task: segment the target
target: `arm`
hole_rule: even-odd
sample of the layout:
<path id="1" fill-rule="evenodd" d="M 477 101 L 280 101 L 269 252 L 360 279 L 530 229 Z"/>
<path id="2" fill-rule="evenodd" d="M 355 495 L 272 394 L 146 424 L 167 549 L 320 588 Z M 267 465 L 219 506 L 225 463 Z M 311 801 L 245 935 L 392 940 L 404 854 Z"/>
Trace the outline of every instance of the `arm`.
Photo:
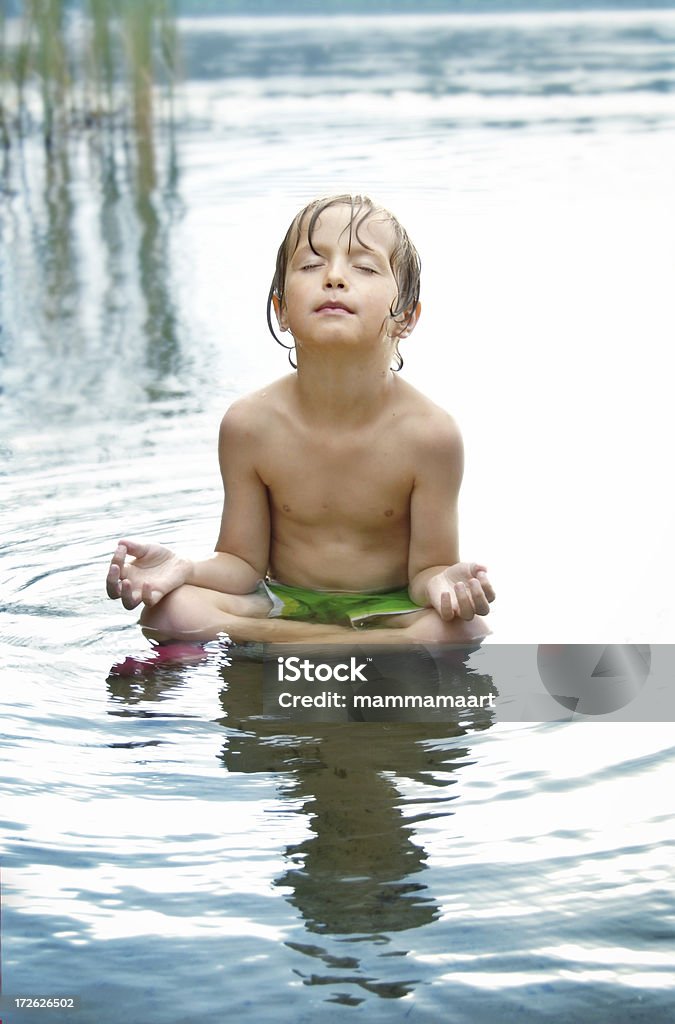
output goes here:
<path id="1" fill-rule="evenodd" d="M 213 558 L 192 564 L 192 569 L 186 582 L 198 586 L 235 594 L 250 593 L 267 572 L 270 546 L 270 515 L 267 491 L 255 468 L 255 450 L 256 444 L 255 425 L 247 404 L 235 403 L 222 420 L 219 437 L 219 461 L 224 490 L 224 501 L 219 534 Z"/>
<path id="2" fill-rule="evenodd" d="M 457 503 L 463 472 L 463 446 L 460 433 L 451 418 L 441 414 L 430 419 L 425 435 L 421 438 L 416 463 L 417 471 L 411 499 L 411 533 L 408 570 L 409 576 L 409 592 L 412 600 L 425 607 L 432 606 L 443 620 L 449 621 L 457 616 L 469 620 L 476 614 L 485 615 L 495 595 L 483 565 L 459 561 Z"/>
<path id="3" fill-rule="evenodd" d="M 225 416 L 221 424 L 219 440 L 219 459 L 225 494 L 220 532 L 214 556 L 202 561 L 191 561 L 180 557 L 161 545 L 140 543 L 128 540 L 120 541 L 110 565 L 107 580 L 107 593 L 112 598 L 120 598 L 125 607 L 131 609 L 142 603 L 152 607 L 173 590 L 185 583 L 200 587 L 236 594 L 245 594 L 255 589 L 257 582 L 267 572 L 270 538 L 270 524 L 267 492 L 254 467 L 255 434 L 248 404 L 236 403 Z M 134 561 L 126 560 L 130 554 Z"/>

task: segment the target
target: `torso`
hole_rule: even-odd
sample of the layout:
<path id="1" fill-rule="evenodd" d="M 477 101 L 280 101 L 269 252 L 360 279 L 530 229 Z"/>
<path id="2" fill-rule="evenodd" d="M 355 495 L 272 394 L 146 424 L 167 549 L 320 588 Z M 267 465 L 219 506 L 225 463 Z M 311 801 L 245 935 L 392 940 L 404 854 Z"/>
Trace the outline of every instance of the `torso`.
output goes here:
<path id="1" fill-rule="evenodd" d="M 401 381 L 389 406 L 359 430 L 332 428 L 323 432 L 302 422 L 289 402 L 289 378 L 282 379 L 261 393 L 257 414 L 256 470 L 268 490 L 271 516 L 270 574 L 284 583 L 324 590 L 361 591 L 387 590 L 407 586 L 410 537 L 410 500 L 415 478 L 414 420 L 435 407 L 408 385 Z"/>

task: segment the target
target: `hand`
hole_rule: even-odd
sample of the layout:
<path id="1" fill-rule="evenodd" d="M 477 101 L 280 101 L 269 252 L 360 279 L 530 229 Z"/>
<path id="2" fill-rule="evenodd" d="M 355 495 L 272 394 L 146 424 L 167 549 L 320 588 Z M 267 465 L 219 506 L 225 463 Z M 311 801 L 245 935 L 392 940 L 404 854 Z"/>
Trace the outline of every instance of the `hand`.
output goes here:
<path id="1" fill-rule="evenodd" d="M 143 603 L 151 608 L 166 595 L 186 582 L 191 565 L 189 561 L 180 558 L 169 549 L 159 544 L 141 543 L 129 540 L 120 541 L 112 558 L 107 576 L 106 585 L 108 596 L 113 599 L 121 599 L 125 608 L 132 609 Z M 128 555 L 133 556 L 133 561 L 126 560 Z"/>
<path id="2" fill-rule="evenodd" d="M 495 599 L 495 592 L 487 576 L 486 567 L 478 563 L 460 562 L 444 570 L 431 578 L 427 585 L 429 600 L 443 621 L 450 621 L 456 617 L 469 621 L 476 615 L 488 615 L 489 605 Z"/>

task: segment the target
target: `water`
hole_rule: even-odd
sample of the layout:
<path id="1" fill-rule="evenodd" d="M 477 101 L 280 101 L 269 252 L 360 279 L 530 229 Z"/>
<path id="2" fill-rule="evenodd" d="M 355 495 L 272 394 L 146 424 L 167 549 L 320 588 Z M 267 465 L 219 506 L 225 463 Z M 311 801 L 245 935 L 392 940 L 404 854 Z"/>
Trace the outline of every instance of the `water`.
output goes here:
<path id="1" fill-rule="evenodd" d="M 663 363 L 671 328 L 674 11 L 590 14 L 212 20 L 183 25 L 186 76 L 176 136 L 157 137 L 158 189 L 142 203 L 118 148 L 103 159 L 84 140 L 73 148 L 69 176 L 45 190 L 39 153 L 28 148 L 24 169 L 33 187 L 26 205 L 18 177 L 3 209 L 5 334 L 3 444 L 3 992 L 80 994 L 84 1006 L 71 1019 L 100 1024 L 126 1017 L 154 1024 L 222 1020 L 223 1013 L 294 1022 L 322 1016 L 425 1021 L 670 1021 L 673 996 L 672 743 L 670 724 L 495 724 L 488 718 L 445 725 L 288 727 L 260 720 L 259 668 L 216 646 L 201 665 L 131 681 L 107 681 L 110 664 L 145 647 L 131 616 L 103 597 L 102 580 L 114 538 L 133 533 L 206 554 L 216 537 L 220 498 L 214 443 L 219 419 L 232 398 L 285 371 L 284 354 L 265 332 L 264 308 L 274 252 L 292 214 L 311 195 L 345 189 L 368 191 L 397 212 L 422 252 L 424 316 L 404 352 L 406 376 L 456 415 L 464 433 L 468 459 L 462 501 L 462 553 L 487 560 L 499 590 L 494 636 L 505 642 L 667 642 L 673 638 L 671 512 L 664 439 L 673 435 L 669 382 Z M 6 1010 L 7 1021 L 43 1019 Z"/>

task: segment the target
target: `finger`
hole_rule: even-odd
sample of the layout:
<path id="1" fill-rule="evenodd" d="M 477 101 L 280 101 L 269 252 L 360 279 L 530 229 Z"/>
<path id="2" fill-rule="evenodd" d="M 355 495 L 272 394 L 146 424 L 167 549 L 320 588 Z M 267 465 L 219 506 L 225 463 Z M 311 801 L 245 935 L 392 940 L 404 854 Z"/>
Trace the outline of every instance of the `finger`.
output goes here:
<path id="1" fill-rule="evenodd" d="M 456 617 L 458 611 L 455 600 L 453 600 L 453 592 L 450 590 L 440 592 L 436 609 L 442 621 L 450 621 Z"/>
<path id="2" fill-rule="evenodd" d="M 148 607 L 152 607 L 157 604 L 163 595 L 160 591 L 152 588 L 152 583 L 146 582 L 142 585 L 141 598 L 142 602 Z"/>
<path id="3" fill-rule="evenodd" d="M 123 542 L 119 542 L 115 550 L 111 559 L 111 566 L 118 566 L 120 570 L 123 568 L 127 552 L 126 547 Z"/>
<path id="4" fill-rule="evenodd" d="M 428 594 L 429 596 L 429 602 L 439 616 L 444 621 L 451 621 L 455 616 L 456 611 L 453 603 L 452 588 L 443 582 L 440 577 L 435 577 L 430 581 Z"/>
<path id="5" fill-rule="evenodd" d="M 469 584 L 472 602 L 477 615 L 487 615 L 489 612 L 489 603 L 479 579 L 473 578 Z"/>
<path id="6" fill-rule="evenodd" d="M 496 596 L 495 591 L 485 571 L 482 570 L 477 573 L 477 578 L 488 602 L 493 602 Z"/>
<path id="7" fill-rule="evenodd" d="M 455 591 L 459 612 L 459 616 L 466 621 L 471 620 L 475 614 L 475 610 L 471 598 L 470 592 L 464 583 L 460 582 L 455 585 Z"/>
<path id="8" fill-rule="evenodd" d="M 149 547 L 148 543 L 137 542 L 133 540 L 125 539 L 120 541 L 120 546 L 125 547 L 127 552 L 135 558 L 142 558 L 148 553 Z"/>
<path id="9" fill-rule="evenodd" d="M 443 621 L 451 621 L 457 614 L 456 602 L 454 600 L 454 596 L 451 590 L 439 589 L 430 594 L 430 602 L 432 606 Z"/>
<path id="10" fill-rule="evenodd" d="M 125 579 L 121 581 L 121 598 L 123 606 L 129 610 L 133 609 L 139 605 L 141 600 L 139 592 L 134 593 L 130 580 Z"/>
<path id="11" fill-rule="evenodd" d="M 457 613 L 457 603 L 453 599 L 453 591 L 446 591 L 440 595 L 440 616 L 444 622 L 448 623 L 451 622 Z"/>
<path id="12" fill-rule="evenodd" d="M 106 591 L 110 599 L 119 599 L 121 595 L 121 588 L 120 569 L 118 565 L 112 562 L 106 578 Z"/>

